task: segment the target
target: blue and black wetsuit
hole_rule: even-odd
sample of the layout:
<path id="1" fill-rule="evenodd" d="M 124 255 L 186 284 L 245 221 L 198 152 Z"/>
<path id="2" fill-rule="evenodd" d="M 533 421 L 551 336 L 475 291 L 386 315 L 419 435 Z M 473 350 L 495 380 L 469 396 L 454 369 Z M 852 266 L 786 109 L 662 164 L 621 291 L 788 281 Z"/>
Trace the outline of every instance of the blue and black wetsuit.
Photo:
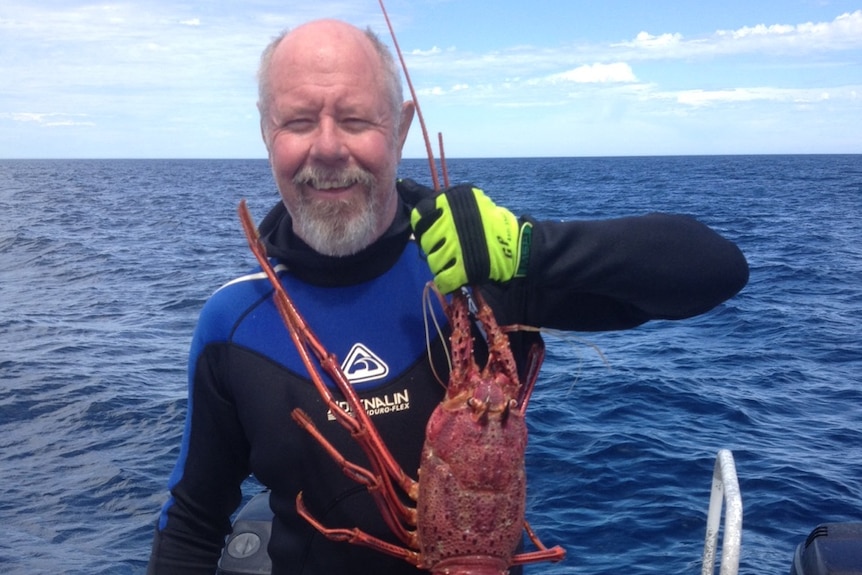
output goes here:
<path id="1" fill-rule="evenodd" d="M 171 495 L 158 520 L 149 573 L 213 573 L 233 514 L 241 499 L 240 483 L 251 474 L 270 489 L 275 518 L 269 550 L 275 574 L 414 573 L 418 571 L 403 561 L 360 546 L 328 541 L 295 513 L 295 497 L 300 490 L 311 512 L 328 527 L 358 527 L 376 536 L 396 543 L 364 488 L 345 476 L 320 446 L 291 419 L 290 412 L 300 406 L 347 459 L 364 465 L 367 459 L 346 431 L 332 419 L 312 383 L 272 302 L 272 287 L 263 273 L 253 273 L 225 284 L 204 306 L 193 340 L 189 361 L 189 405 L 180 456 L 169 483 Z M 277 262 L 280 279 L 322 344 L 338 357 L 391 451 L 407 473 L 416 476 L 427 417 L 444 394 L 430 364 L 445 380 L 447 372 L 442 342 L 434 336 L 428 358 L 422 296 L 431 275 L 409 228 L 409 209 L 418 197 L 431 192 L 409 181 L 399 182 L 402 205 L 394 223 L 379 241 L 354 257 L 332 258 L 318 255 L 292 234 L 289 216 L 279 203 L 260 225 L 270 256 Z M 679 319 L 703 313 L 736 293 L 747 282 L 748 266 L 737 247 L 689 217 L 657 215 L 589 222 L 535 222 L 528 278 L 482 287 L 501 324 L 513 323 L 581 331 L 626 329 L 653 319 Z M 516 360 L 521 362 L 537 335 L 522 332 L 511 337 Z"/>

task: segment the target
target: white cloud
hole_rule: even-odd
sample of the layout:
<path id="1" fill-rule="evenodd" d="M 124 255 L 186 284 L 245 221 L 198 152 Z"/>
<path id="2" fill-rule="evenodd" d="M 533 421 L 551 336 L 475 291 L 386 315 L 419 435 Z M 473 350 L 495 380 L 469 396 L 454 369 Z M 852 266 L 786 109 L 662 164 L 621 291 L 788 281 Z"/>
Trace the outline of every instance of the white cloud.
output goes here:
<path id="1" fill-rule="evenodd" d="M 75 117 L 86 117 L 85 114 L 44 113 L 19 112 L 14 113 L 4 113 L 0 114 L 0 119 L 8 119 L 15 122 L 26 123 L 34 123 L 46 127 L 73 126 L 91 126 L 95 125 L 93 122 L 76 120 Z"/>
<path id="2" fill-rule="evenodd" d="M 853 48 L 862 48 L 862 9 L 851 13 L 845 13 L 828 22 L 810 22 L 793 25 L 778 23 L 769 25 L 763 24 L 742 27 L 735 30 L 718 30 L 710 41 L 717 51 L 726 53 L 759 52 L 803 53 L 813 51 L 843 50 Z"/>
<path id="3" fill-rule="evenodd" d="M 430 88 L 426 88 L 417 90 L 417 95 L 434 96 L 444 96 L 453 94 L 453 93 L 465 91 L 470 89 L 470 85 L 464 83 L 455 84 L 448 89 L 445 89 L 439 86 L 435 86 Z"/>
<path id="4" fill-rule="evenodd" d="M 780 23 L 745 26 L 732 30 L 717 30 L 714 34 L 697 38 L 685 38 L 679 33 L 665 33 L 654 35 L 645 31 L 639 32 L 633 40 L 608 45 L 611 51 L 627 59 L 686 58 L 723 54 L 806 53 L 811 52 L 862 48 L 862 9 L 849 13 L 845 13 L 828 22 L 790 24 Z"/>
<path id="5" fill-rule="evenodd" d="M 432 48 L 427 50 L 415 49 L 409 52 L 412 55 L 419 56 L 423 56 L 436 55 L 441 53 L 443 51 L 439 47 L 433 46 Z"/>
<path id="6" fill-rule="evenodd" d="M 699 89 L 679 91 L 676 95 L 676 99 L 679 103 L 695 107 L 704 106 L 716 103 L 738 102 L 758 100 L 775 100 L 780 99 L 777 90 L 766 88 L 736 88 L 738 89 L 720 90 L 705 90 Z"/>
<path id="7" fill-rule="evenodd" d="M 589 65 L 584 65 L 561 73 L 550 75 L 544 80 L 552 83 L 563 82 L 588 83 L 610 83 L 633 82 L 637 81 L 632 69 L 627 63 L 619 62 L 609 64 L 597 63 Z"/>
<path id="8" fill-rule="evenodd" d="M 792 33 L 796 30 L 796 26 L 776 24 L 769 26 L 760 24 L 753 27 L 746 26 L 737 30 L 729 31 L 718 30 L 717 35 L 722 36 L 728 34 L 735 39 L 744 38 L 750 36 L 783 35 Z"/>
<path id="9" fill-rule="evenodd" d="M 425 88 L 417 90 L 417 95 L 432 96 L 439 96 L 444 95 L 447 93 L 441 86 L 435 86 L 430 88 Z"/>
<path id="10" fill-rule="evenodd" d="M 769 87 L 756 87 L 752 88 L 740 88 L 720 90 L 704 90 L 698 89 L 658 94 L 663 98 L 671 98 L 684 105 L 695 107 L 702 107 L 711 105 L 743 102 L 762 101 L 782 102 L 797 104 L 809 104 L 828 101 L 833 97 L 830 93 L 821 89 L 792 89 Z M 842 98 L 852 99 L 852 90 L 840 89 L 835 92 Z"/>
<path id="11" fill-rule="evenodd" d="M 634 46 L 645 48 L 662 48 L 679 44 L 683 40 L 683 36 L 678 33 L 671 34 L 669 33 L 662 34 L 658 36 L 654 36 L 642 30 L 631 43 Z"/>
<path id="12" fill-rule="evenodd" d="M 858 47 L 862 45 L 862 9 L 854 12 L 841 14 L 832 21 L 815 23 L 810 22 L 794 25 L 782 24 L 746 26 L 735 30 L 720 30 L 715 33 L 718 38 L 730 38 L 736 40 L 749 40 L 753 39 L 771 41 L 784 45 L 789 41 L 804 46 L 829 47 L 840 49 L 849 45 Z"/>

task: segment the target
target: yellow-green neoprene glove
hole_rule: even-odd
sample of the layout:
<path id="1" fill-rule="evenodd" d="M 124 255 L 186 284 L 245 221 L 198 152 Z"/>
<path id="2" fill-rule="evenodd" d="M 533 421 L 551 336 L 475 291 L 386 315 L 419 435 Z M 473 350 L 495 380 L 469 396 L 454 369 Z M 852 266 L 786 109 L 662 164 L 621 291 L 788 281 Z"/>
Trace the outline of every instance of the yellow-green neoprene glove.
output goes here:
<path id="1" fill-rule="evenodd" d="M 503 282 L 526 275 L 532 228 L 529 222 L 521 223 L 512 212 L 495 204 L 482 190 L 466 184 L 449 188 L 438 195 L 421 201 L 411 212 L 411 225 L 424 252 L 438 288 L 444 293 L 449 293 L 467 284 L 479 284 L 490 280 Z"/>

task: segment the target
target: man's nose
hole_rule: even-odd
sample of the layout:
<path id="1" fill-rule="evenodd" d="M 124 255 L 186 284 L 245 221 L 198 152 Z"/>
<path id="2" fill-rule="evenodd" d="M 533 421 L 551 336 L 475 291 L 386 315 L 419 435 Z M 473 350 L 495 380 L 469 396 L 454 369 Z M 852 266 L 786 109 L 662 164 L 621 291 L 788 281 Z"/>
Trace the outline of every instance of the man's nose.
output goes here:
<path id="1" fill-rule="evenodd" d="M 311 154 L 314 159 L 330 163 L 335 162 L 342 161 L 347 158 L 348 154 L 343 131 L 339 127 L 337 123 L 331 119 L 324 119 L 319 125 L 311 149 Z"/>

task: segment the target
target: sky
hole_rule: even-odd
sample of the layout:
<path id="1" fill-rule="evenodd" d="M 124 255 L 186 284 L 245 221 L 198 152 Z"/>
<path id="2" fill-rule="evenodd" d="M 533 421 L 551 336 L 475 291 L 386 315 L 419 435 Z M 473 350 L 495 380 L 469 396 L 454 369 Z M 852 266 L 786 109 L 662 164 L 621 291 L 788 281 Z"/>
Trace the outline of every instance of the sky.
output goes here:
<path id="1" fill-rule="evenodd" d="M 862 153 L 862 0 L 387 0 L 386 4 L 432 139 L 442 132 L 447 157 L 607 156 L 717 154 Z M 2 0 L 0 7 L 0 158 L 265 158 L 256 107 L 256 71 L 261 50 L 278 32 L 315 18 L 335 17 L 376 31 L 392 45 L 377 0 L 182 1 L 172 0 Z M 403 156 L 424 157 L 425 149 L 415 120 Z"/>

